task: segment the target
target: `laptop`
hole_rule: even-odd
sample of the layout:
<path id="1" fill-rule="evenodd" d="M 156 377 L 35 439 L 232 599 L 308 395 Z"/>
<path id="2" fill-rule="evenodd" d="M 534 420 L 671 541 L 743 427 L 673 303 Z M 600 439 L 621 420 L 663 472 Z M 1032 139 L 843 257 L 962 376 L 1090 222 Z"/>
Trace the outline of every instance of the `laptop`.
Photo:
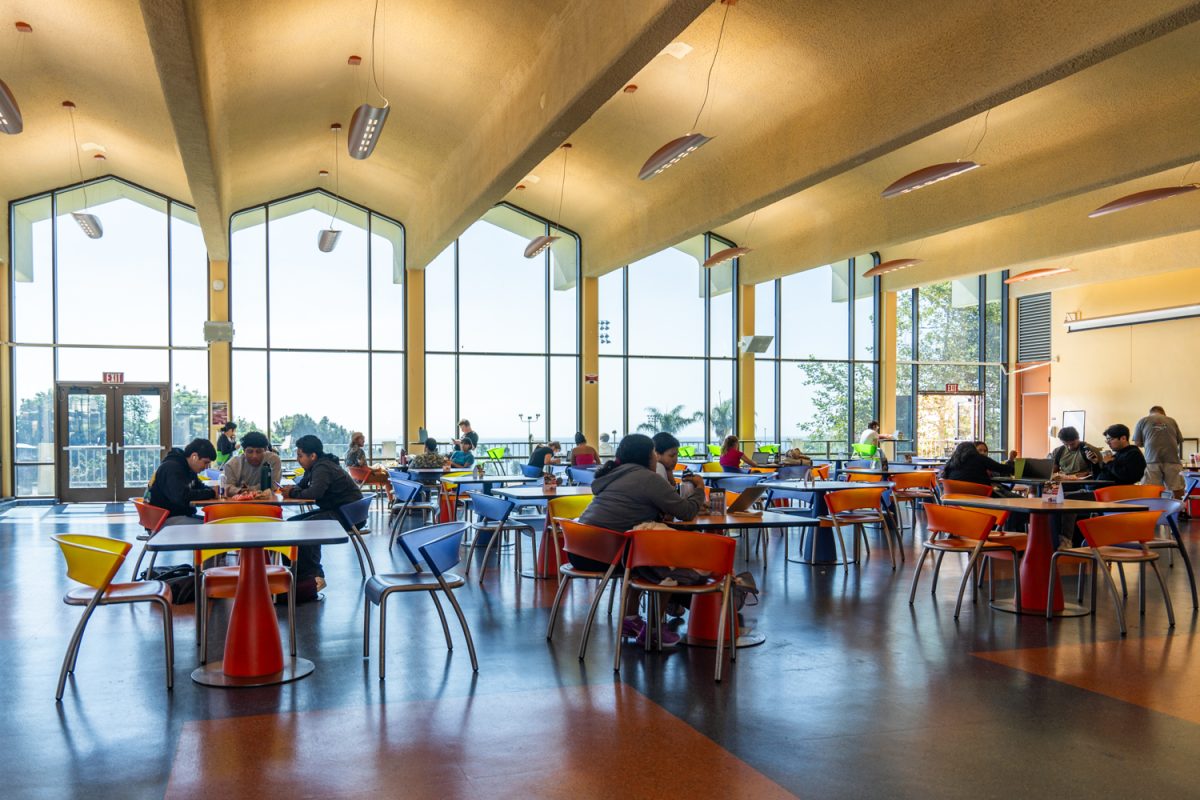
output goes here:
<path id="1" fill-rule="evenodd" d="M 1041 459 L 1019 458 L 1014 461 L 1014 477 L 1018 478 L 1048 480 L 1051 476 L 1053 469 L 1053 463 L 1051 459 Z"/>
<path id="2" fill-rule="evenodd" d="M 765 451 L 757 450 L 752 455 L 751 460 L 760 465 L 766 465 L 771 463 L 772 455 L 774 454 Z"/>
<path id="3" fill-rule="evenodd" d="M 726 508 L 726 514 L 748 513 L 753 505 L 764 493 L 768 491 L 768 487 L 757 485 L 748 487 L 741 492 L 736 500 Z"/>

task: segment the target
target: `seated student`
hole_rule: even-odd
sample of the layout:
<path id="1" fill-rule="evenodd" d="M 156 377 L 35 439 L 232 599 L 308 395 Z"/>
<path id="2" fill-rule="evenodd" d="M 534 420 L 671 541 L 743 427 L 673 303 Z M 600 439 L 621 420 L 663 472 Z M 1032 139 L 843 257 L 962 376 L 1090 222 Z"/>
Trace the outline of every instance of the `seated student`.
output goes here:
<path id="1" fill-rule="evenodd" d="M 362 499 L 362 494 L 355 482 L 341 466 L 336 455 L 324 453 L 323 442 L 312 434 L 297 439 L 295 446 L 298 464 L 304 469 L 304 474 L 294 485 L 283 492 L 286 497 L 311 500 L 318 506 L 317 510 L 294 516 L 289 521 L 316 519 L 338 520 L 336 511 L 339 507 Z M 321 560 L 321 549 L 319 545 L 299 546 L 296 568 L 297 576 L 297 600 L 311 599 L 326 586 Z"/>
<path id="2" fill-rule="evenodd" d="M 561 464 L 556 455 L 561 451 L 561 444 L 556 441 L 551 441 L 534 448 L 529 459 L 528 465 L 543 469 L 548 464 Z"/>
<path id="3" fill-rule="evenodd" d="M 995 487 L 991 480 L 991 476 L 1004 476 L 1013 474 L 1013 460 L 1017 456 L 1014 451 L 1009 461 L 1002 463 L 991 459 L 987 454 L 986 444 L 968 441 L 958 444 L 943 469 L 942 475 L 944 479 L 953 480 Z"/>
<path id="4" fill-rule="evenodd" d="M 367 456 L 364 448 L 365 440 L 365 435 L 361 432 L 353 432 L 351 435 L 350 446 L 344 456 L 343 461 L 345 468 L 348 469 L 355 467 L 369 467 Z"/>
<path id="5" fill-rule="evenodd" d="M 1142 452 L 1130 442 L 1130 430 L 1126 425 L 1118 423 L 1109 426 L 1103 433 L 1108 449 L 1103 453 L 1096 452 L 1093 448 L 1086 453 L 1090 468 L 1090 477 L 1117 485 L 1130 485 L 1139 483 L 1145 475 L 1146 462 Z M 1051 518 L 1056 533 L 1062 536 L 1070 532 L 1073 545 L 1078 546 L 1084 541 L 1082 535 L 1075 526 L 1076 514 L 1058 514 Z M 1065 498 L 1077 500 L 1095 500 L 1095 494 L 1091 489 L 1065 493 Z"/>
<path id="6" fill-rule="evenodd" d="M 587 443 L 587 439 L 582 432 L 575 433 L 575 446 L 571 451 L 569 455 L 569 464 L 573 466 L 585 466 L 599 464 L 599 455 L 597 450 Z"/>
<path id="7" fill-rule="evenodd" d="M 222 426 L 221 431 L 216 443 L 217 455 L 215 460 L 218 466 L 222 466 L 231 458 L 238 448 L 236 429 L 237 427 L 236 423 L 228 422 Z"/>
<path id="8" fill-rule="evenodd" d="M 750 467 L 758 466 L 744 452 L 740 451 L 738 437 L 732 434 L 726 437 L 722 445 L 719 462 L 722 467 L 730 471 L 735 471 L 743 464 Z"/>
<path id="9" fill-rule="evenodd" d="M 216 450 L 209 440 L 196 438 L 182 450 L 171 448 L 152 476 L 148 500 L 150 504 L 168 510 L 169 514 L 164 525 L 199 524 L 203 521 L 192 505 L 193 501 L 214 499 L 216 495 L 215 490 L 204 485 L 198 478 L 198 474 L 209 468 L 216 456 Z"/>
<path id="10" fill-rule="evenodd" d="M 652 439 L 657 457 L 655 471 L 673 487 L 676 485 L 674 471 L 678 461 L 680 443 L 672 433 L 659 432 Z"/>
<path id="11" fill-rule="evenodd" d="M 262 432 L 251 431 L 242 438 L 242 454 L 231 458 L 223 468 L 221 480 L 227 497 L 248 493 L 254 493 L 258 499 L 274 499 L 274 490 L 281 478 L 281 459 L 274 453 L 269 451 L 267 438 Z"/>
<path id="12" fill-rule="evenodd" d="M 1068 426 L 1061 429 L 1058 434 L 1061 445 L 1049 453 L 1048 457 L 1052 462 L 1052 473 L 1055 478 L 1071 478 L 1092 477 L 1092 456 L 1100 458 L 1100 451 L 1092 445 L 1082 441 L 1075 427 Z"/>
<path id="13" fill-rule="evenodd" d="M 408 467 L 416 469 L 432 469 L 443 468 L 446 464 L 446 458 L 438 452 L 438 441 L 431 437 L 425 440 L 423 453 L 410 457 L 408 461 Z"/>
<path id="14" fill-rule="evenodd" d="M 642 523 L 659 522 L 666 518 L 694 519 L 704 503 L 703 481 L 694 475 L 684 479 L 693 489 L 687 497 L 682 496 L 655 474 L 657 458 L 653 441 L 643 434 L 630 434 L 622 440 L 616 452 L 615 460 L 606 462 L 598 471 L 592 484 L 593 500 L 580 517 L 579 522 L 618 531 L 627 531 Z M 638 613 L 639 597 L 631 591 L 622 626 L 622 636 L 639 638 L 645 635 L 646 625 Z M 568 553 L 571 564 L 581 569 L 604 571 L 608 565 Z M 671 631 L 663 630 L 663 645 L 676 643 L 679 637 Z"/>
<path id="15" fill-rule="evenodd" d="M 474 466 L 475 458 L 472 452 L 473 448 L 473 444 L 469 438 L 464 438 L 458 441 L 458 448 L 450 455 L 450 462 L 452 467 L 470 468 Z"/>

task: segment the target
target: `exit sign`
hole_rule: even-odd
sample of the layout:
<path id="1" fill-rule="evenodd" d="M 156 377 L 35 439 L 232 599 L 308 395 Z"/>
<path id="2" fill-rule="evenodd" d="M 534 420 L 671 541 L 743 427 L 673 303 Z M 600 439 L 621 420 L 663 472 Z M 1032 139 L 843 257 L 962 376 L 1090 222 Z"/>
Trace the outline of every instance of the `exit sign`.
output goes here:
<path id="1" fill-rule="evenodd" d="M 102 380 L 103 384 L 124 384 L 124 372 L 104 372 Z"/>
<path id="2" fill-rule="evenodd" d="M 959 384 L 955 383 L 947 383 L 945 386 L 945 391 L 948 393 L 957 393 L 959 390 Z"/>

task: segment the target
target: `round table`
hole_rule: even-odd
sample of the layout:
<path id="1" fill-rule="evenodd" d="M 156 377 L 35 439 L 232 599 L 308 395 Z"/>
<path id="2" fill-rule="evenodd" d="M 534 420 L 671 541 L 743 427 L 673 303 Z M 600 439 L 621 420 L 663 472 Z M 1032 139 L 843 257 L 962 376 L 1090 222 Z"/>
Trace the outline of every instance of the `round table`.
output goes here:
<path id="1" fill-rule="evenodd" d="M 825 494 L 834 491 L 863 488 L 890 488 L 894 485 L 890 482 L 830 481 L 772 481 L 765 484 L 771 489 L 772 497 L 799 497 L 812 500 L 811 517 L 816 518 L 827 514 L 828 510 L 825 501 Z M 830 564 L 838 562 L 838 555 L 834 538 L 829 526 L 819 526 L 812 536 L 806 540 L 803 558 L 795 562 L 811 565 Z"/>
<path id="2" fill-rule="evenodd" d="M 1008 498 L 955 496 L 943 498 L 943 504 L 964 507 L 1024 512 L 1029 514 L 1028 540 L 1025 553 L 1021 559 L 1020 578 L 1022 608 L 1016 609 L 1014 601 L 995 600 L 991 603 L 994 608 L 1021 614 L 1045 615 L 1047 607 L 1047 588 L 1049 584 L 1051 556 L 1057 548 L 1057 542 L 1051 523 L 1051 516 L 1067 514 L 1118 513 L 1147 510 L 1135 505 L 1079 500 L 1066 500 L 1060 503 L 1045 501 L 1039 498 Z M 1091 609 L 1072 603 L 1065 603 L 1060 582 L 1056 573 L 1053 585 L 1053 612 L 1058 617 L 1080 616 L 1091 613 Z"/>
<path id="3" fill-rule="evenodd" d="M 562 486 L 548 489 L 541 485 L 496 489 L 493 494 L 515 501 L 520 505 L 543 506 L 549 507 L 549 501 L 557 497 L 580 496 L 589 496 L 593 493 L 590 485 Z M 527 571 L 522 573 L 523 577 L 538 579 L 557 578 L 559 566 L 556 562 L 554 544 L 549 537 L 555 535 L 548 518 L 542 532 L 540 546 L 535 546 L 534 560 L 535 566 L 532 572 Z"/>

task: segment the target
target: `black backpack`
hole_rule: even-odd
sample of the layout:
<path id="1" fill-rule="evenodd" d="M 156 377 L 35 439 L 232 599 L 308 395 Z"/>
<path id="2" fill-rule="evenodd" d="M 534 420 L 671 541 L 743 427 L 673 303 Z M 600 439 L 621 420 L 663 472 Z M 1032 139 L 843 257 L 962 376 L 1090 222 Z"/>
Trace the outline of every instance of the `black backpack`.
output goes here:
<path id="1" fill-rule="evenodd" d="M 172 591 L 172 604 L 179 605 L 195 602 L 195 572 L 192 565 L 186 564 L 160 566 L 144 570 L 136 579 L 144 581 L 151 580 L 164 581 Z"/>

